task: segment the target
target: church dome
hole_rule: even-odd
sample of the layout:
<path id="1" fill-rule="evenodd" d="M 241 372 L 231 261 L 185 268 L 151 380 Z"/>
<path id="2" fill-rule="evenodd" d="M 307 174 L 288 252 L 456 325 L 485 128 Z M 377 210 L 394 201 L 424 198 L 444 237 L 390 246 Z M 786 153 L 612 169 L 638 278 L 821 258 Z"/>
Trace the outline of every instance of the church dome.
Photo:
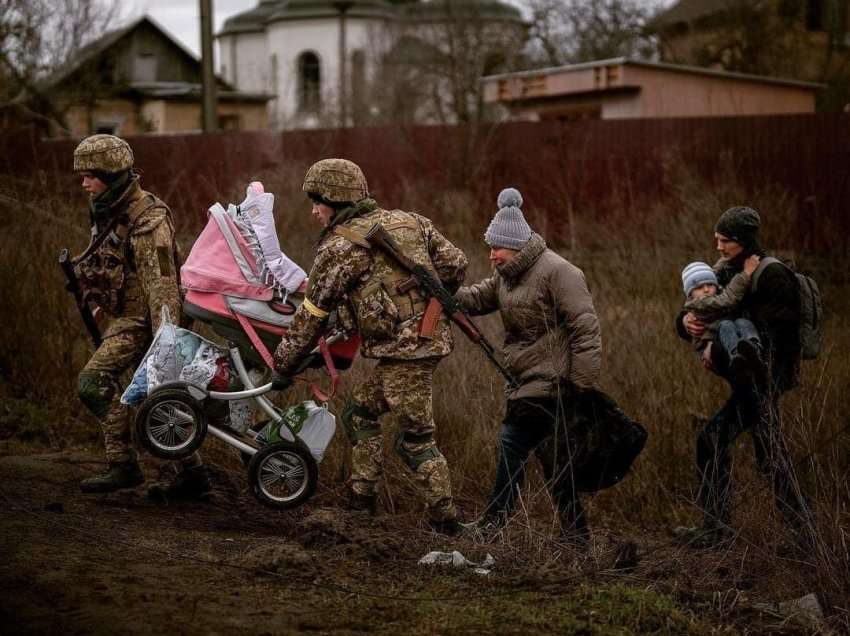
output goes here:
<path id="1" fill-rule="evenodd" d="M 218 36 L 234 33 L 262 31 L 269 22 L 336 17 L 340 15 L 340 8 L 345 7 L 347 16 L 365 18 L 387 18 L 396 17 L 412 20 L 434 21 L 470 18 L 524 23 L 521 12 L 515 7 L 499 0 L 261 0 L 256 8 L 228 18 Z"/>
<path id="2" fill-rule="evenodd" d="M 268 20 L 270 22 L 289 20 L 296 20 L 335 17 L 339 16 L 344 7 L 346 16 L 362 18 L 385 18 L 395 15 L 394 3 L 383 0 L 289 0 L 285 2 L 280 2 L 276 11 L 272 13 Z"/>
<path id="3" fill-rule="evenodd" d="M 221 31 L 216 35 L 219 36 L 243 32 L 252 32 L 263 31 L 268 18 L 275 12 L 280 9 L 281 5 L 287 4 L 287 0 L 261 0 L 258 6 L 253 9 L 235 15 L 229 18 L 225 21 Z"/>

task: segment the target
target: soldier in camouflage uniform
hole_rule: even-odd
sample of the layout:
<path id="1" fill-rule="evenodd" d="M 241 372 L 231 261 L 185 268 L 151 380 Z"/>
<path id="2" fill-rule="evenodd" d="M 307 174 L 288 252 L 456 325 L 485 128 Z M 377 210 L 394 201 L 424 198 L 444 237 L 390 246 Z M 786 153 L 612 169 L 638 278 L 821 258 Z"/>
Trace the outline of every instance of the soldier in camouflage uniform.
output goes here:
<path id="1" fill-rule="evenodd" d="M 178 261 L 172 216 L 168 206 L 155 196 L 141 189 L 138 176 L 133 170 L 133 153 L 127 142 L 115 136 L 99 134 L 84 139 L 74 151 L 74 170 L 81 174 L 83 188 L 90 194 L 92 242 L 85 252 L 74 260 L 76 273 L 87 303 L 94 308 L 99 322 L 109 321 L 101 343 L 78 377 L 78 394 L 84 405 L 101 421 L 108 467 L 104 474 L 84 480 L 80 487 L 87 493 L 108 492 L 140 485 L 144 478 L 131 445 L 129 407 L 120 403 L 119 377 L 127 370 L 137 368 L 159 326 L 162 306 L 167 306 L 174 322 L 180 319 L 181 301 L 178 286 Z M 152 493 L 174 496 L 196 496 L 210 489 L 209 477 L 199 455 L 195 454 L 181 463 L 181 470 L 172 484 L 155 486 Z"/>
<path id="2" fill-rule="evenodd" d="M 306 173 L 303 188 L 313 203 L 312 213 L 323 227 L 305 298 L 275 353 L 275 367 L 285 377 L 314 346 L 331 312 L 338 309 L 341 319 L 357 329 L 362 339 L 362 355 L 379 360 L 371 375 L 353 389 L 353 398 L 342 414 L 342 423 L 353 446 L 350 508 L 374 511 L 378 485 L 382 472 L 382 438 L 379 417 L 393 412 L 400 420 L 400 431 L 394 447 L 425 494 L 429 522 L 436 531 L 454 535 L 458 531 L 457 514 L 452 498 L 449 468 L 434 439 L 435 426 L 432 409 L 432 376 L 440 360 L 452 351 L 451 325 L 441 312 L 437 321 L 424 320 L 427 303 L 415 285 L 405 285 L 410 276 L 368 243 L 365 236 L 373 225 L 380 222 L 411 259 L 430 268 L 450 290 L 456 290 L 462 282 L 468 261 L 462 252 L 440 234 L 427 218 L 398 210 L 383 210 L 369 196 L 365 177 L 357 165 L 344 159 L 327 159 L 314 164 Z"/>

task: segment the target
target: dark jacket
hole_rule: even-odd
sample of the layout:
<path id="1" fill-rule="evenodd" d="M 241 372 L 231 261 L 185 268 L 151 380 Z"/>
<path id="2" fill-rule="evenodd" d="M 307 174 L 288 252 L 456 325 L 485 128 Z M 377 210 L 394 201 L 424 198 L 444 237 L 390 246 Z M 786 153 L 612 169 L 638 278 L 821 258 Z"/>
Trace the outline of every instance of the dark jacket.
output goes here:
<path id="1" fill-rule="evenodd" d="M 789 268 L 779 263 L 770 263 L 760 273 L 756 290 L 749 289 L 740 304 L 741 314 L 751 320 L 761 336 L 770 369 L 774 387 L 780 391 L 786 391 L 797 385 L 799 373 L 800 353 L 799 329 L 800 325 L 800 291 L 795 275 Z M 744 255 L 715 267 L 719 283 L 726 286 L 734 275 L 742 270 Z M 681 311 L 675 323 L 680 337 L 691 340 L 681 321 L 685 312 Z"/>

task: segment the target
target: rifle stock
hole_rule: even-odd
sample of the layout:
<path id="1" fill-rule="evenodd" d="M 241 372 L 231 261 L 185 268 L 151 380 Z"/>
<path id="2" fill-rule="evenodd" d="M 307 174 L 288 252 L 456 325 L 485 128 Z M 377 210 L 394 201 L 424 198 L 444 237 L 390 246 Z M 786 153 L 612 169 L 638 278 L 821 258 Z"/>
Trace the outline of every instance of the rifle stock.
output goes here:
<path id="1" fill-rule="evenodd" d="M 373 247 L 377 248 L 407 271 L 416 282 L 420 290 L 426 297 L 436 299 L 452 322 L 458 325 L 467 338 L 479 347 L 512 388 L 517 388 L 519 383 L 497 358 L 493 347 L 450 292 L 443 286 L 442 282 L 425 267 L 416 263 L 402 252 L 392 237 L 381 224 L 377 223 L 369 231 L 365 237 Z"/>
<path id="2" fill-rule="evenodd" d="M 60 253 L 58 261 L 67 281 L 66 288 L 74 297 L 79 313 L 96 349 L 102 344 L 102 338 L 94 316 L 83 298 L 83 294 L 74 271 L 74 266 L 67 249 L 62 249 Z"/>

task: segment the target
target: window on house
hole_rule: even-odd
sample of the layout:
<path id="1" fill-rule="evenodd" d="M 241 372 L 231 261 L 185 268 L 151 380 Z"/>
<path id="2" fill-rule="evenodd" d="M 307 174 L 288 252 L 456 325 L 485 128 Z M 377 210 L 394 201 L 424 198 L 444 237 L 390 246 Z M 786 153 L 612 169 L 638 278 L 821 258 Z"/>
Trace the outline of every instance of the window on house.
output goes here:
<path id="1" fill-rule="evenodd" d="M 219 129 L 223 131 L 238 131 L 242 129 L 241 120 L 241 116 L 237 114 L 228 114 L 226 115 L 219 115 Z"/>
<path id="2" fill-rule="evenodd" d="M 314 52 L 303 52 L 298 59 L 298 76 L 299 80 L 298 91 L 298 108 L 299 112 L 308 112 L 317 113 L 320 108 L 321 71 L 319 58 Z"/>
<path id="3" fill-rule="evenodd" d="M 824 29 L 824 4 L 823 0 L 807 0 L 805 16 L 807 30 L 812 31 L 819 31 Z"/>
<path id="4" fill-rule="evenodd" d="M 157 57 L 151 53 L 142 53 L 137 55 L 134 62 L 133 75 L 134 82 L 152 82 L 156 80 L 157 76 Z"/>

